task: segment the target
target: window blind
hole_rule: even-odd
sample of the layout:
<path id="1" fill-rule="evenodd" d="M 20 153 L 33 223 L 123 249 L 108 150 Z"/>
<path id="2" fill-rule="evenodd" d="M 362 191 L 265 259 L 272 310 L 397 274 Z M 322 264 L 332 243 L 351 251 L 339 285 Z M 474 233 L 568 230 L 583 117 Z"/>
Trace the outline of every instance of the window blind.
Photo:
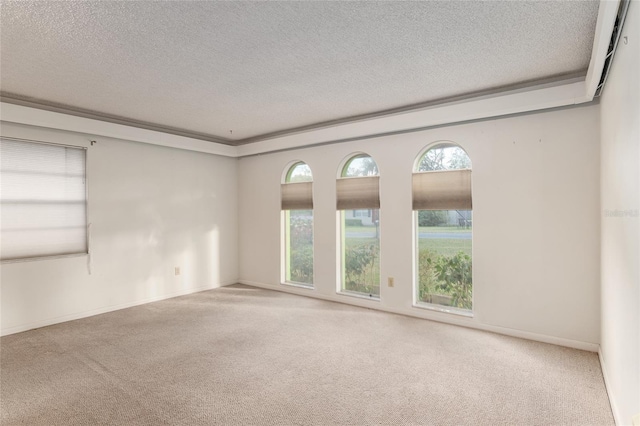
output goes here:
<path id="1" fill-rule="evenodd" d="M 412 181 L 413 203 L 413 210 L 472 210 L 471 181 L 471 170 L 465 169 L 463 170 L 433 171 L 417 173 L 413 174 Z"/>
<path id="2" fill-rule="evenodd" d="M 6 139 L 0 139 L 0 216 L 2 243 L 0 247 L 0 260 L 10 260 L 50 256 L 87 253 L 86 184 L 86 149 Z"/>
<path id="3" fill-rule="evenodd" d="M 309 210 L 313 209 L 313 205 L 312 182 L 300 182 L 298 183 L 287 183 L 281 184 L 281 210 Z"/>
<path id="4" fill-rule="evenodd" d="M 371 176 L 367 177 L 363 177 L 343 178 L 337 179 L 337 210 L 366 209 L 376 209 L 380 207 L 379 188 L 379 176 Z"/>

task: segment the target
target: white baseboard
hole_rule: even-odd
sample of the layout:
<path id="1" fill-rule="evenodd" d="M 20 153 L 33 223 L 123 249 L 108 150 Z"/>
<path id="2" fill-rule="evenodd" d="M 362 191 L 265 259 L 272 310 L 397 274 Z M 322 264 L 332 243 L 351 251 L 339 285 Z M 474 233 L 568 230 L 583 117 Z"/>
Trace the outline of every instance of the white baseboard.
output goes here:
<path id="1" fill-rule="evenodd" d="M 102 307 L 85 311 L 70 314 L 52 318 L 45 319 L 29 323 L 6 328 L 0 331 L 0 336 L 4 336 L 26 331 L 47 326 L 97 315 L 158 301 L 164 300 L 185 295 L 221 287 L 237 283 L 237 279 L 233 281 L 193 288 L 176 292 L 126 303 Z"/>
<path id="2" fill-rule="evenodd" d="M 625 424 L 621 421 L 621 417 L 618 410 L 613 393 L 613 389 L 610 385 L 605 360 L 600 346 L 598 350 L 598 355 L 600 362 L 602 372 L 605 386 L 610 404 L 611 409 L 614 419 L 616 425 L 621 426 Z"/>
<path id="3" fill-rule="evenodd" d="M 593 352 L 598 352 L 599 344 L 573 340 L 503 327 L 480 323 L 472 318 L 438 312 L 417 308 L 391 308 L 383 306 L 377 301 L 373 301 L 360 298 L 350 297 L 337 294 L 333 295 L 322 294 L 312 290 L 285 285 L 275 285 L 240 279 L 239 283 L 252 286 L 288 293 L 356 306 L 397 314 L 482 330 L 504 335 L 515 337 Z"/>

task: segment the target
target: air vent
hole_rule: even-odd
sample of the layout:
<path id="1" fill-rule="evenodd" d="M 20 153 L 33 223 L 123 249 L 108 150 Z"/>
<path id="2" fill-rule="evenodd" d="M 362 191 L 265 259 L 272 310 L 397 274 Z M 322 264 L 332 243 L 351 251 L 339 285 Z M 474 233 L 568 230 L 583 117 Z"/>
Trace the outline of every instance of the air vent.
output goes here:
<path id="1" fill-rule="evenodd" d="M 630 0 L 622 0 L 619 7 L 610 42 L 601 77 L 600 81 L 594 96 L 599 97 L 602 92 L 607 79 L 610 68 L 613 61 L 624 23 L 630 2 Z"/>

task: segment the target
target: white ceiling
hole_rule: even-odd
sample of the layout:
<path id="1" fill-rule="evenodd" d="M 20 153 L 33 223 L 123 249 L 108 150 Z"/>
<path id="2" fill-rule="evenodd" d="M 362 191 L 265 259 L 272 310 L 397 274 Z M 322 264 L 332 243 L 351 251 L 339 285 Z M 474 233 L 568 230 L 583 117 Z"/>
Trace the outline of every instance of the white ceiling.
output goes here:
<path id="1" fill-rule="evenodd" d="M 273 133 L 456 97 L 543 81 L 585 75 L 590 63 L 598 14 L 598 1 L 384 2 L 79 2 L 2 2 L 0 83 L 4 102 L 27 100 L 40 104 L 135 121 L 138 126 L 150 125 L 199 138 L 234 144 L 258 140 Z"/>

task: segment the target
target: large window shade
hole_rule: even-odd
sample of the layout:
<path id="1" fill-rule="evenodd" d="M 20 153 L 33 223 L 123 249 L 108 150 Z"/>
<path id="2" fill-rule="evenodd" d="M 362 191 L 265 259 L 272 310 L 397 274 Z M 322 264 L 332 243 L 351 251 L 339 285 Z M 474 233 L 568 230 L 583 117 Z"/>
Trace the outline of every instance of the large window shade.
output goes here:
<path id="1" fill-rule="evenodd" d="M 0 216 L 2 240 L 0 251 L 0 260 L 10 260 L 49 256 L 87 253 L 86 190 L 86 149 L 4 139 L 0 139 Z"/>
<path id="2" fill-rule="evenodd" d="M 472 210 L 471 182 L 471 170 L 466 169 L 464 170 L 432 171 L 413 174 L 413 180 L 412 184 L 413 192 L 413 210 Z"/>
<path id="3" fill-rule="evenodd" d="M 281 185 L 281 210 L 309 210 L 313 209 L 312 182 L 301 182 L 297 183 L 285 183 Z"/>
<path id="4" fill-rule="evenodd" d="M 337 180 L 337 210 L 364 209 L 376 209 L 380 207 L 379 188 L 379 176 L 369 176 L 365 177 L 341 178 Z"/>

